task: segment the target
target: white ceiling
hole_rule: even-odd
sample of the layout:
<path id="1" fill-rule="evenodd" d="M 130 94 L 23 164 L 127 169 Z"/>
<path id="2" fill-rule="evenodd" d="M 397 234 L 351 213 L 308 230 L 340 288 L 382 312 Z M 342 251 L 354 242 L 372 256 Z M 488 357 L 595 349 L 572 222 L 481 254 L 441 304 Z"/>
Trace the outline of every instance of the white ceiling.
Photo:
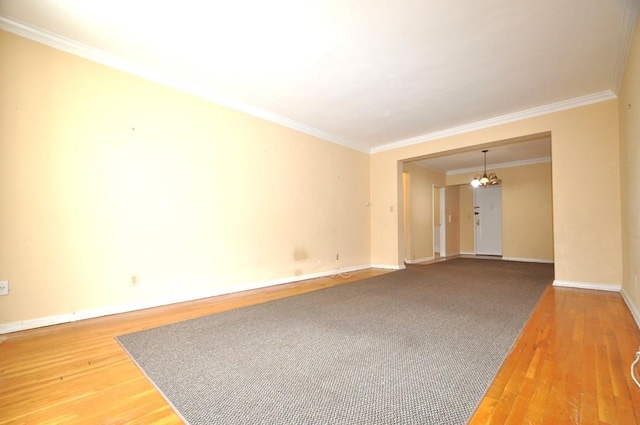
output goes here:
<path id="1" fill-rule="evenodd" d="M 131 72 L 329 140 L 367 152 L 375 152 L 489 124 L 611 98 L 617 94 L 638 9 L 638 0 L 519 0 L 448 1 L 436 0 L 230 0 L 226 1 L 176 0 L 0 0 L 0 27 L 71 52 Z"/>

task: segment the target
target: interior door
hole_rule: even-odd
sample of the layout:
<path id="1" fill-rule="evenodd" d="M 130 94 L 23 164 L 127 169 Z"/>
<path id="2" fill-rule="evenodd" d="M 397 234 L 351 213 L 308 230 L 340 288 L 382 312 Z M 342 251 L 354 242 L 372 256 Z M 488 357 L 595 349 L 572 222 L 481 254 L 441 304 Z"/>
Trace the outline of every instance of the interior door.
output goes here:
<path id="1" fill-rule="evenodd" d="M 475 218 L 475 231 L 476 255 L 502 255 L 502 195 L 501 186 L 491 186 L 475 189 L 475 204 L 474 208 Z"/>

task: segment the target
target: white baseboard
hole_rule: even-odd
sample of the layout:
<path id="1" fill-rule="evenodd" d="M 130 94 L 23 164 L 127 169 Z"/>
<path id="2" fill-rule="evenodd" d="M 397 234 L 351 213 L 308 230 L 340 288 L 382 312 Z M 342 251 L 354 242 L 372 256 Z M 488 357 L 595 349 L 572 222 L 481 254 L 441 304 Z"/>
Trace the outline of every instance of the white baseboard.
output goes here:
<path id="1" fill-rule="evenodd" d="M 75 313 L 68 313 L 59 315 L 49 316 L 26 320 L 22 321 L 0 324 L 0 334 L 4 334 L 24 330 L 37 328 L 59 324 L 63 323 L 72 322 L 77 320 Z"/>
<path id="2" fill-rule="evenodd" d="M 405 260 L 405 263 L 409 264 L 413 264 L 430 261 L 434 260 L 436 258 L 433 256 L 424 258 L 409 260 Z"/>
<path id="3" fill-rule="evenodd" d="M 476 254 L 476 252 L 460 252 L 460 255 L 475 256 Z"/>
<path id="4" fill-rule="evenodd" d="M 406 268 L 404 265 L 393 265 L 377 264 L 373 264 L 369 267 L 374 268 L 390 270 L 402 270 Z"/>
<path id="5" fill-rule="evenodd" d="M 546 259 L 528 258 L 508 257 L 503 256 L 502 259 L 506 261 L 528 262 L 542 263 L 551 264 L 555 263 L 553 262 L 555 261 Z"/>
<path id="6" fill-rule="evenodd" d="M 559 287 L 563 287 L 581 289 L 599 290 L 603 291 L 620 292 L 621 289 L 621 285 L 611 284 L 592 283 L 584 282 L 575 282 L 569 281 L 553 280 L 553 286 Z"/>
<path id="7" fill-rule="evenodd" d="M 640 329 L 640 311 L 636 308 L 631 299 L 623 288 L 621 288 L 620 292 L 635 321 L 638 328 Z"/>
<path id="8" fill-rule="evenodd" d="M 334 270 L 253 283 L 231 288 L 217 288 L 213 290 L 195 293 L 171 295 L 171 297 L 141 302 L 97 308 L 56 315 L 0 324 L 0 334 L 8 333 L 88 319 L 123 313 L 206 298 L 227 294 L 262 288 L 311 279 L 336 275 L 338 273 L 346 273 L 371 268 L 386 268 L 367 265 L 341 268 Z"/>

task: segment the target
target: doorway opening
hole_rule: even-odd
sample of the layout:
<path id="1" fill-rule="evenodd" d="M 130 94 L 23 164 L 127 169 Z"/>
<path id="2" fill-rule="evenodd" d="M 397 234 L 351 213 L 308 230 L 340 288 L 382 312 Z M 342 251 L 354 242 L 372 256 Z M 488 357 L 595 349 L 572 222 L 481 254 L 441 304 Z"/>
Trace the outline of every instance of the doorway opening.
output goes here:
<path id="1" fill-rule="evenodd" d="M 411 192 L 407 210 L 412 212 L 411 216 L 398 217 L 410 224 L 404 230 L 400 228 L 399 251 L 403 249 L 412 255 L 404 257 L 417 262 L 423 262 L 430 258 L 442 260 L 459 256 L 487 257 L 520 261 L 553 262 L 553 219 L 551 157 L 551 134 L 546 132 L 436 153 L 402 160 L 400 170 L 410 174 L 410 191 L 405 187 L 405 193 Z M 506 183 L 502 185 L 492 185 L 474 190 L 470 183 L 477 174 L 485 171 L 497 173 Z M 492 190 L 499 191 L 503 202 L 491 201 L 482 209 L 483 200 L 475 197 L 477 192 L 480 197 L 491 194 Z M 484 148 L 491 148 L 490 163 L 482 164 L 478 151 Z M 446 193 L 446 202 L 441 201 L 442 192 Z"/>

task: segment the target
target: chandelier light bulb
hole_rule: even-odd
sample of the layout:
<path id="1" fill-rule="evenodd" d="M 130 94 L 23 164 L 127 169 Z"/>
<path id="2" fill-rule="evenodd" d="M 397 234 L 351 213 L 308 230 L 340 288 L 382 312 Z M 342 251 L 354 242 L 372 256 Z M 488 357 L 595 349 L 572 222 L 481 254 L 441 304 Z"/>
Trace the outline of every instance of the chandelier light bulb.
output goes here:
<path id="1" fill-rule="evenodd" d="M 501 181 L 494 172 L 487 175 L 486 168 L 486 154 L 489 150 L 483 150 L 484 156 L 484 171 L 482 175 L 479 174 L 478 173 L 470 183 L 473 188 L 484 187 L 488 185 L 497 185 L 501 183 Z"/>

